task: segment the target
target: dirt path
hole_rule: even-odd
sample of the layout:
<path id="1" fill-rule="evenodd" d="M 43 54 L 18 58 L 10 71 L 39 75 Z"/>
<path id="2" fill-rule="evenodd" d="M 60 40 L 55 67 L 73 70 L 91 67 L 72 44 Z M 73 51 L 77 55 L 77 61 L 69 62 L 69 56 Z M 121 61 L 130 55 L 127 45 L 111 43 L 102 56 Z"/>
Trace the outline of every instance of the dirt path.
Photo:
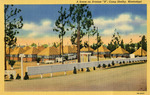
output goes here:
<path id="1" fill-rule="evenodd" d="M 102 70 L 104 69 L 97 69 L 96 71 L 79 73 L 80 74 L 72 75 L 62 76 L 50 78 L 38 79 L 23 81 L 19 80 L 7 82 L 5 82 L 5 91 L 142 91 L 147 89 L 146 74 L 146 64 L 135 64 L 137 65 L 133 65 L 116 68 L 108 69 Z"/>

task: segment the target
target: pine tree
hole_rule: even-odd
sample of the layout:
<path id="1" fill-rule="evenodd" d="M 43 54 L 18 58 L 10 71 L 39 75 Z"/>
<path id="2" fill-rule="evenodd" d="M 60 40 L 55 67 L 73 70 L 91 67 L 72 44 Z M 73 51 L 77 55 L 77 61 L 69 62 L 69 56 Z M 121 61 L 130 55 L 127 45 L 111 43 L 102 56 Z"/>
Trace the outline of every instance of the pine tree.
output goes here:
<path id="1" fill-rule="evenodd" d="M 16 35 L 17 34 L 19 33 L 19 28 L 20 30 L 23 26 L 23 17 L 18 15 L 21 11 L 21 9 L 15 8 L 14 5 L 5 5 L 4 8 L 4 17 L 5 23 L 4 21 L 5 29 L 5 56 L 6 54 L 6 46 L 9 46 L 9 50 L 10 52 L 10 48 L 15 45 L 16 45 L 17 38 Z M 5 70 L 7 69 L 6 62 L 6 56 L 5 59 Z"/>

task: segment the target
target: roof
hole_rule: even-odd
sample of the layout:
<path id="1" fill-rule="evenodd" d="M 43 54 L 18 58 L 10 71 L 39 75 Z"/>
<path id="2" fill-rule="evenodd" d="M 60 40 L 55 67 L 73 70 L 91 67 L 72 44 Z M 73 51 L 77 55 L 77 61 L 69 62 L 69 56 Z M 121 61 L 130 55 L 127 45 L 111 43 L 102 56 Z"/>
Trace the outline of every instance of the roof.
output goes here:
<path id="1" fill-rule="evenodd" d="M 37 54 L 38 55 L 43 55 L 47 56 L 52 55 L 59 55 L 59 52 L 57 48 L 53 47 L 48 47 L 46 48 Z"/>
<path id="2" fill-rule="evenodd" d="M 41 51 L 45 49 L 46 48 L 42 46 L 38 46 L 37 49 Z"/>
<path id="3" fill-rule="evenodd" d="M 13 51 L 13 50 L 11 47 L 9 51 L 9 47 L 7 47 L 6 50 L 6 54 L 11 54 L 9 53 Z"/>
<path id="4" fill-rule="evenodd" d="M 31 48 L 28 46 L 23 47 L 24 50 L 29 50 Z"/>
<path id="5" fill-rule="evenodd" d="M 64 46 L 63 49 L 63 53 L 65 54 L 72 53 L 76 53 L 77 51 L 77 50 L 76 46 Z M 59 53 L 60 53 L 60 47 L 61 46 L 57 47 Z M 62 54 L 62 50 L 61 51 Z M 61 48 L 62 49 L 62 46 Z"/>
<path id="6" fill-rule="evenodd" d="M 18 48 L 14 48 L 14 50 L 9 54 L 14 55 L 21 54 L 25 52 L 25 50 L 23 48 L 19 47 Z"/>
<path id="7" fill-rule="evenodd" d="M 147 55 L 147 52 L 143 49 L 141 47 L 133 53 L 131 54 L 135 54 L 137 56 L 142 56 L 140 55 L 145 56 Z"/>
<path id="8" fill-rule="evenodd" d="M 17 49 L 18 48 L 20 47 L 14 47 L 13 50 Z"/>
<path id="9" fill-rule="evenodd" d="M 36 47 L 32 47 L 23 53 L 26 55 L 33 54 L 38 54 L 39 52 L 39 51 Z"/>
<path id="10" fill-rule="evenodd" d="M 118 48 L 111 52 L 111 54 L 129 54 L 129 52 L 119 46 Z"/>
<path id="11" fill-rule="evenodd" d="M 80 49 L 80 51 L 95 51 L 90 47 L 86 47 L 88 48 L 82 47 L 84 48 Z"/>
<path id="12" fill-rule="evenodd" d="M 72 46 L 64 46 L 63 50 L 64 52 L 64 54 L 72 53 L 76 53 L 76 47 Z"/>
<path id="13" fill-rule="evenodd" d="M 111 51 L 104 46 L 102 45 L 98 48 L 98 52 L 109 52 Z M 96 52 L 97 52 L 97 48 L 96 50 L 93 51 Z"/>

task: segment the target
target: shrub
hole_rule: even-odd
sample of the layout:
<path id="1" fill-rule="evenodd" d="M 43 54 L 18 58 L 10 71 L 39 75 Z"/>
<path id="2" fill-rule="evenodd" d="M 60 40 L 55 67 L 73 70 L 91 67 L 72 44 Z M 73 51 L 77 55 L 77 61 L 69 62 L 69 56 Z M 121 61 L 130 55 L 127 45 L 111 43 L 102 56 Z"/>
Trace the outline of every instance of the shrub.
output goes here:
<path id="1" fill-rule="evenodd" d="M 125 61 L 123 61 L 123 64 L 125 64 Z"/>
<path id="2" fill-rule="evenodd" d="M 93 70 L 95 70 L 95 67 L 93 67 Z"/>
<path id="3" fill-rule="evenodd" d="M 113 60 L 112 63 L 113 67 L 115 64 Z"/>
<path id="4" fill-rule="evenodd" d="M 77 74 L 76 66 L 75 68 L 74 66 L 73 74 Z"/>
<path id="5" fill-rule="evenodd" d="M 12 74 L 10 74 L 10 79 L 14 79 L 14 78 Z"/>
<path id="6" fill-rule="evenodd" d="M 119 62 L 120 65 L 122 62 Z"/>
<path id="7" fill-rule="evenodd" d="M 28 74 L 27 73 L 26 71 L 25 73 L 24 80 L 28 80 L 29 78 Z"/>
<path id="8" fill-rule="evenodd" d="M 97 67 L 98 68 L 102 67 L 101 66 L 100 63 Z"/>
<path id="9" fill-rule="evenodd" d="M 106 66 L 107 65 L 103 64 L 103 68 L 106 68 Z"/>
<path id="10" fill-rule="evenodd" d="M 110 63 L 109 65 L 108 63 L 108 67 L 111 67 Z"/>
<path id="11" fill-rule="evenodd" d="M 85 71 L 89 72 L 90 72 L 90 71 L 89 67 L 85 68 L 88 70 Z"/>
<path id="12" fill-rule="evenodd" d="M 68 56 L 64 56 L 65 60 L 68 60 Z"/>
<path id="13" fill-rule="evenodd" d="M 81 69 L 82 73 L 84 70 L 82 67 Z"/>
<path id="14" fill-rule="evenodd" d="M 16 79 L 21 79 L 21 77 L 18 73 Z"/>
<path id="15" fill-rule="evenodd" d="M 40 62 L 41 58 L 38 58 L 36 60 L 38 64 Z"/>
<path id="16" fill-rule="evenodd" d="M 11 66 L 13 70 L 13 67 L 16 61 L 12 60 L 10 60 L 8 64 L 11 65 Z"/>

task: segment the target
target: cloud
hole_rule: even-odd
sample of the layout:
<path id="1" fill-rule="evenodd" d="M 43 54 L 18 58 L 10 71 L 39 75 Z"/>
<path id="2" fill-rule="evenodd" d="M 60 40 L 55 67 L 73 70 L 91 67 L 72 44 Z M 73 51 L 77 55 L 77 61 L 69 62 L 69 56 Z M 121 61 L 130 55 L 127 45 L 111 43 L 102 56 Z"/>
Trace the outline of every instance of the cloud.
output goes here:
<path id="1" fill-rule="evenodd" d="M 114 29 L 106 29 L 101 33 L 105 35 L 113 34 L 114 33 Z"/>
<path id="2" fill-rule="evenodd" d="M 24 23 L 24 25 L 22 29 L 24 31 L 30 31 L 30 34 L 29 32 L 27 36 L 29 37 L 33 37 L 44 36 L 46 32 L 47 33 L 53 30 L 51 29 L 53 28 L 52 25 L 52 21 L 50 20 L 41 20 L 40 24 L 38 24 L 34 22 L 30 22 Z"/>
<path id="3" fill-rule="evenodd" d="M 111 35 L 113 34 L 115 29 L 117 29 L 118 32 L 124 34 L 128 34 L 135 31 L 136 33 L 135 29 L 140 28 L 145 25 L 146 25 L 146 20 L 137 15 L 136 16 L 131 14 L 124 13 L 122 14 L 121 14 L 117 16 L 114 18 L 108 18 L 102 17 L 94 18 L 94 24 L 100 28 L 98 29 L 102 29 L 104 31 L 100 32 L 105 35 Z"/>

